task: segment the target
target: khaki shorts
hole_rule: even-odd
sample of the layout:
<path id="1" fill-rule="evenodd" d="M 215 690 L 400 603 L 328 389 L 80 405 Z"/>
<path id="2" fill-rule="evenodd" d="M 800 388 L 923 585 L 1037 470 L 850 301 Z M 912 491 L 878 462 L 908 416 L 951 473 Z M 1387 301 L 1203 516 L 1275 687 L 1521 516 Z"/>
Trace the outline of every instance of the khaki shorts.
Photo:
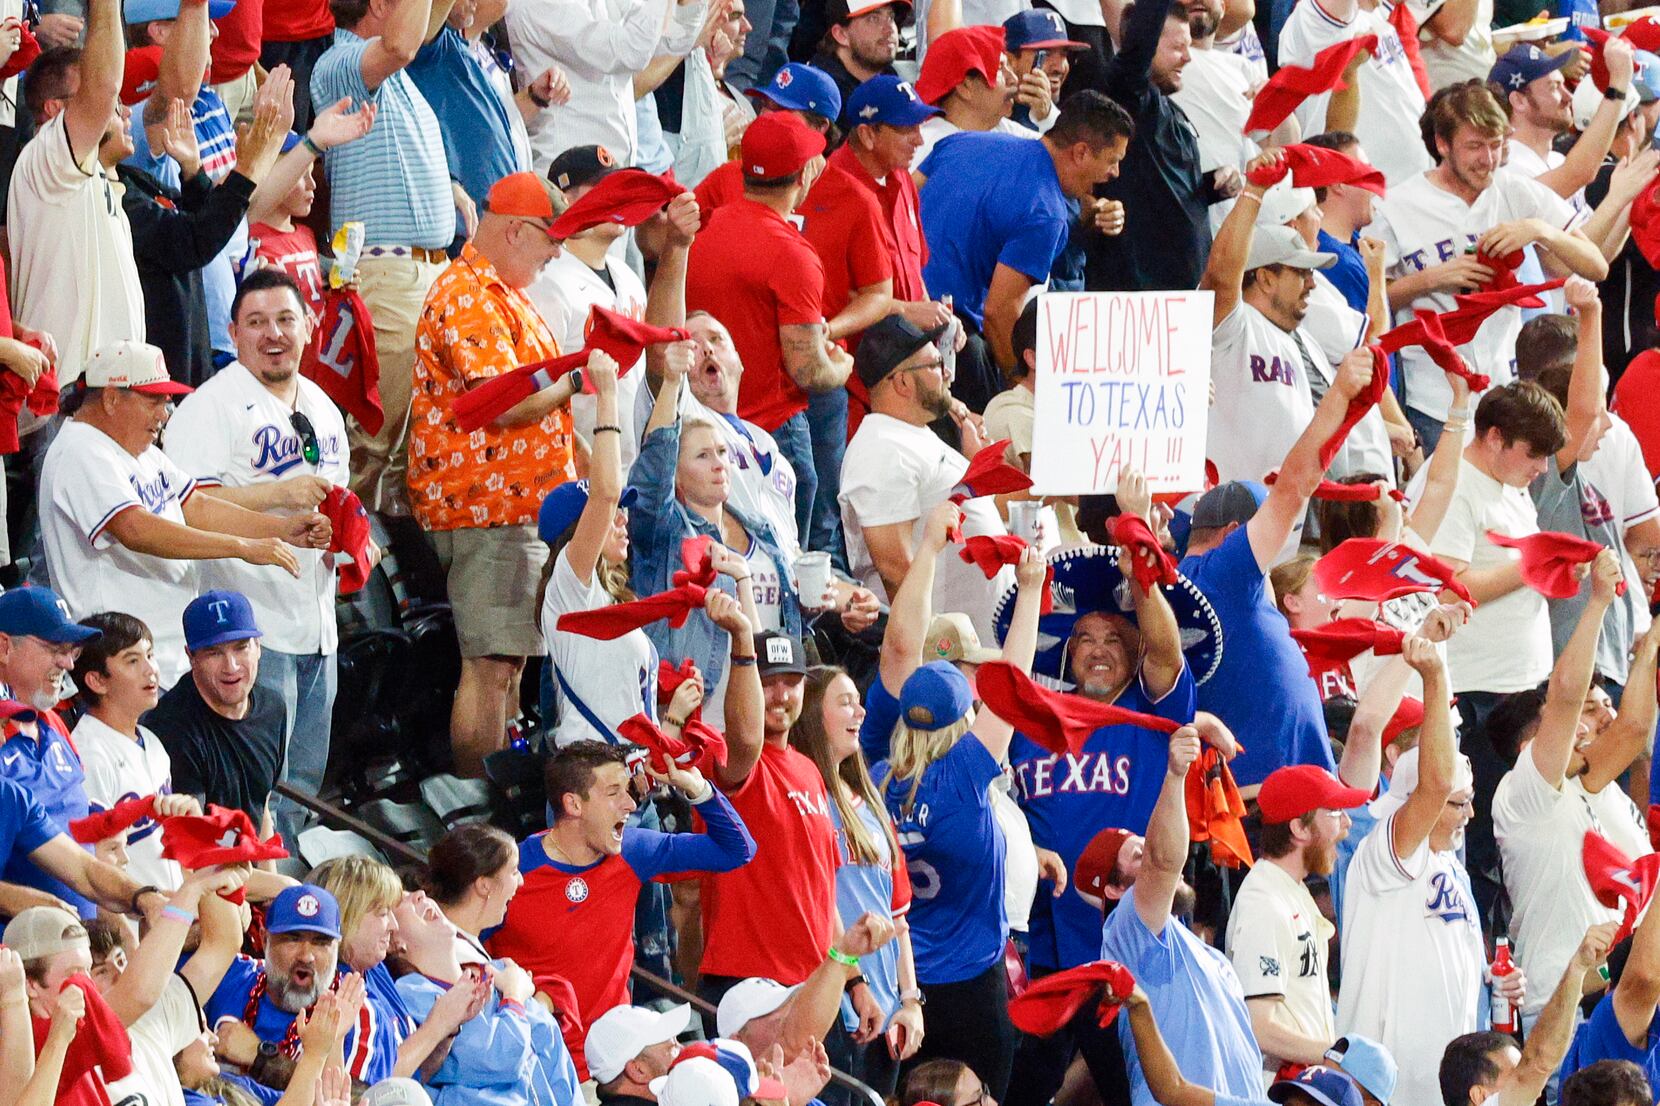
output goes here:
<path id="1" fill-rule="evenodd" d="M 536 597 L 549 549 L 539 538 L 536 526 L 505 526 L 428 532 L 447 577 L 447 588 L 462 657 L 471 658 L 490 656 L 527 657 L 544 653 L 543 637 L 537 624 Z"/>

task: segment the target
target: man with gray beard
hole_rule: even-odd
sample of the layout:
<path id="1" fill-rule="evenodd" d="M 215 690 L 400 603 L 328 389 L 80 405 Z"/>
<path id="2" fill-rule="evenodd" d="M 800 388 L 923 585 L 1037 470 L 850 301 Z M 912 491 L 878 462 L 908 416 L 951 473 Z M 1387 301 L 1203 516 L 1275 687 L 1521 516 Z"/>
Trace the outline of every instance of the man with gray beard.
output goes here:
<path id="1" fill-rule="evenodd" d="M 217 1037 L 216 1055 L 258 1082 L 277 1091 L 285 1087 L 301 1048 L 296 1016 L 309 1009 L 343 972 L 339 969 L 340 907 L 332 893 L 311 883 L 288 887 L 273 900 L 267 914 L 266 958 L 262 961 L 240 956 L 202 1008 Z M 353 1055 L 359 1026 L 345 1037 L 344 1056 Z"/>

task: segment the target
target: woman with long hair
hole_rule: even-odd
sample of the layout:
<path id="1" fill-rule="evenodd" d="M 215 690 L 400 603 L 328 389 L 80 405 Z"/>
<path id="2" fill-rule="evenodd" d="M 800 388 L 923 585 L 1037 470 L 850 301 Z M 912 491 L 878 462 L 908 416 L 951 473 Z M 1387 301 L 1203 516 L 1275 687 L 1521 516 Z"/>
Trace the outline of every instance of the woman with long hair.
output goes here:
<path id="1" fill-rule="evenodd" d="M 988 788 L 1001 777 L 1014 731 L 1011 725 L 988 710 L 977 711 L 968 679 L 949 662 L 935 661 L 918 667 L 903 684 L 889 761 L 876 772 L 885 804 L 895 822 L 916 896 L 908 919 L 919 985 L 929 1008 L 928 1031 L 915 1058 L 957 1059 L 973 1067 L 993 1096 L 1000 1099 L 1007 1089 L 1018 1036 L 1007 1016 L 1008 993 L 1004 954 L 1009 932 L 1004 896 L 1005 844 L 994 814 Z M 1043 556 L 1028 548 L 1016 570 L 1018 590 L 1005 650 L 1019 667 L 1029 671 L 1035 651 L 1039 609 L 1046 571 Z"/>
<path id="2" fill-rule="evenodd" d="M 842 667 L 817 665 L 805 674 L 801 714 L 789 735 L 789 744 L 813 761 L 824 780 L 841 852 L 841 864 L 836 871 L 837 907 L 843 926 L 851 926 L 868 911 L 889 918 L 901 917 L 910 907 L 910 887 L 894 828 L 859 749 L 858 736 L 865 713 L 857 687 Z M 896 939 L 861 961 L 862 976 L 883 1016 L 880 1024 L 863 1025 L 844 1002 L 843 1024 L 854 1046 L 851 1073 L 884 1096 L 894 1091 L 900 1062 L 914 1055 L 923 1040 L 923 1016 L 909 932 L 899 925 Z"/>
<path id="3" fill-rule="evenodd" d="M 457 939 L 484 960 L 491 959 L 481 942 L 481 935 L 503 923 L 508 905 L 524 882 L 519 869 L 519 844 L 507 833 L 486 823 L 467 823 L 453 828 L 430 849 L 422 881 L 423 888 L 457 930 Z"/>

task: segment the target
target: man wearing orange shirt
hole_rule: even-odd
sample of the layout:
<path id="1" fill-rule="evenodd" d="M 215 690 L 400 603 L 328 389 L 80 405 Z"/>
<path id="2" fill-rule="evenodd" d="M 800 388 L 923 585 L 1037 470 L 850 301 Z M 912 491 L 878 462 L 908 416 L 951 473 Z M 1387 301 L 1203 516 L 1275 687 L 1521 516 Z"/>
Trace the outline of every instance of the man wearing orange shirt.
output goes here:
<path id="1" fill-rule="evenodd" d="M 536 534 L 541 502 L 554 487 L 575 478 L 573 438 L 568 402 L 581 380 L 573 373 L 525 399 L 476 433 L 461 432 L 449 410 L 466 390 L 520 366 L 558 356 L 557 341 L 523 291 L 560 248 L 549 232 L 555 218 L 568 206 L 561 192 L 533 173 L 514 173 L 492 185 L 474 237 L 432 284 L 417 324 L 408 479 L 413 515 L 432 539 L 444 569 L 462 657 L 462 669 L 450 721 L 456 772 L 478 776 L 484 755 L 503 745 L 509 705 L 516 702 L 524 659 L 543 650 L 535 612 L 537 585 L 548 551 Z"/>

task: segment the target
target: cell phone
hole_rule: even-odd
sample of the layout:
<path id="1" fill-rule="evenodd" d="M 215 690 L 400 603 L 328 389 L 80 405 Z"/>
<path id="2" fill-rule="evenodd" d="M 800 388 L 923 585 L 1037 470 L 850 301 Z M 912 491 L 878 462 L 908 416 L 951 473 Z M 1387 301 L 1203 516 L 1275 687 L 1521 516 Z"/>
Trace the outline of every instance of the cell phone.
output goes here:
<path id="1" fill-rule="evenodd" d="M 1037 51 L 1034 57 L 1032 66 L 1033 70 L 1042 70 L 1049 54 L 1049 50 L 1046 48 Z"/>

